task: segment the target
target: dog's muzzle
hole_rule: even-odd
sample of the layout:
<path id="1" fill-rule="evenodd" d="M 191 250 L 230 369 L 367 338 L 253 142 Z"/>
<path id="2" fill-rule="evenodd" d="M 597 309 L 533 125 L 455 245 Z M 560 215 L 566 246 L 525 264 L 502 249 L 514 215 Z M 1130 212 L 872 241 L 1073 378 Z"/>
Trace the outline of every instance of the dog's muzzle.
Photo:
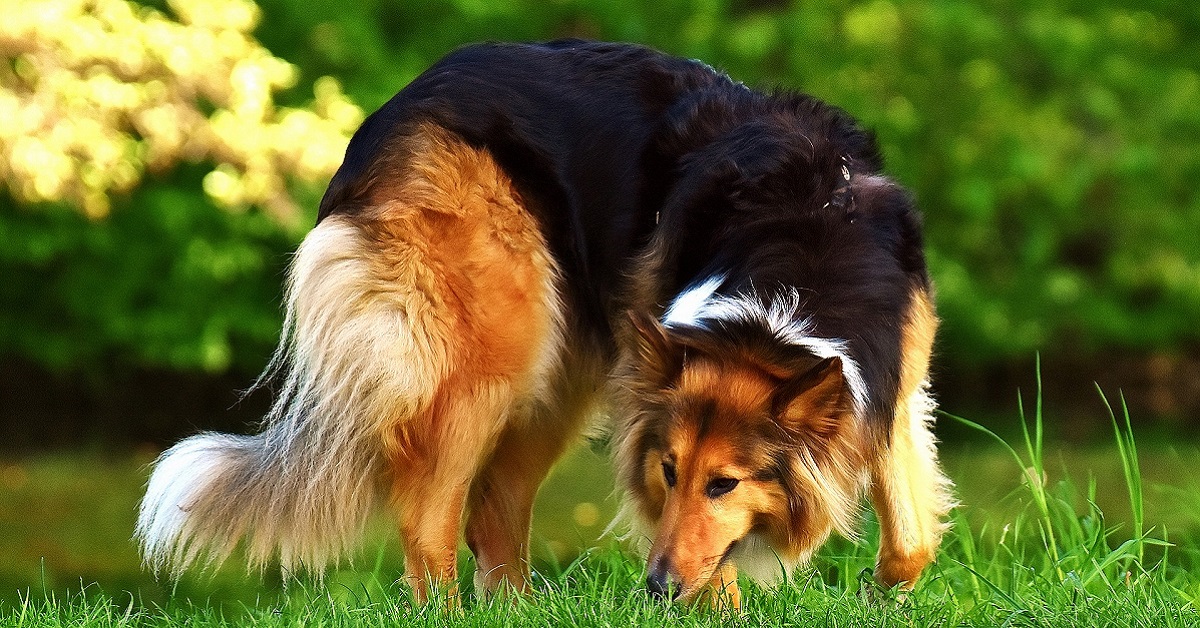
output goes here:
<path id="1" fill-rule="evenodd" d="M 670 572 L 669 565 L 666 560 L 659 560 L 654 562 L 650 567 L 646 582 L 647 590 L 655 597 L 673 600 L 677 598 L 680 592 L 681 588 L 678 584 L 674 582 Z"/>

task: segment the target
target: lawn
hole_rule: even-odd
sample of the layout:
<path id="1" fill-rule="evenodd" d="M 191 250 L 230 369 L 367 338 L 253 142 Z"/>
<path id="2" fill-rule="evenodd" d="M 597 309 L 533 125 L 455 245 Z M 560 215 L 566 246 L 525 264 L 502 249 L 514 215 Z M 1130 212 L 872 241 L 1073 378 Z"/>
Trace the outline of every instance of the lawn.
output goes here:
<path id="1" fill-rule="evenodd" d="M 537 594 L 523 599 L 481 600 L 471 594 L 469 557 L 463 556 L 463 600 L 456 611 L 415 607 L 396 580 L 401 563 L 390 527 L 380 521 L 362 554 L 319 584 L 310 580 L 282 581 L 277 574 L 247 576 L 233 568 L 175 583 L 159 582 L 141 571 L 129 535 L 151 451 L 119 458 L 74 453 L 50 455 L 0 463 L 0 625 L 143 626 L 172 625 L 466 625 L 710 625 L 719 620 L 739 625 L 920 626 L 932 625 L 1127 626 L 1193 626 L 1200 623 L 1194 600 L 1200 593 L 1200 489 L 1190 477 L 1200 453 L 1160 443 L 1136 448 L 1123 417 L 1114 423 L 1114 444 L 1100 449 L 1043 446 L 1039 421 L 1033 416 L 1027 436 L 1018 433 L 1013 449 L 986 434 L 945 449 L 947 471 L 958 483 L 964 504 L 953 513 L 954 525 L 935 564 L 914 592 L 902 598 L 876 588 L 869 577 L 874 558 L 874 522 L 864 515 L 864 541 L 857 544 L 835 538 L 807 569 L 767 591 L 744 582 L 749 594 L 742 613 L 723 619 L 708 609 L 684 609 L 651 601 L 642 589 L 643 568 L 639 559 L 599 536 L 614 507 L 605 458 L 584 446 L 565 460 L 542 491 L 536 514 Z"/>

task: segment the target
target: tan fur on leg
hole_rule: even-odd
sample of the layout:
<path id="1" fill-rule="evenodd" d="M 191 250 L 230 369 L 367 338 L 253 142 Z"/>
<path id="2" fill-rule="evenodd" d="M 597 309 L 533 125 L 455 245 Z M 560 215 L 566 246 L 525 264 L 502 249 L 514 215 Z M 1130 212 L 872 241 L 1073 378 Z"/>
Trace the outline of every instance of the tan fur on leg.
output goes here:
<path id="1" fill-rule="evenodd" d="M 417 598 L 424 601 L 434 588 L 450 594 L 456 578 L 456 554 L 460 525 L 470 491 L 506 430 L 528 421 L 531 408 L 552 396 L 548 383 L 556 371 L 561 349 L 562 313 L 556 291 L 557 273 L 543 237 L 515 188 L 490 155 L 432 124 L 420 124 L 387 149 L 393 153 L 356 196 L 368 205 L 350 217 L 371 249 L 375 277 L 388 288 L 372 295 L 387 299 L 410 330 L 425 359 L 423 370 L 413 372 L 407 362 L 389 365 L 402 376 L 422 379 L 423 389 L 433 391 L 413 412 L 387 423 L 380 436 L 389 465 L 387 471 L 406 556 L 406 571 Z M 368 389 L 376 384 L 369 380 L 354 384 Z M 520 489 L 532 496 L 537 486 Z"/>
<path id="2" fill-rule="evenodd" d="M 737 581 L 737 566 L 731 563 L 724 563 L 716 572 L 703 593 L 699 596 L 698 601 L 710 603 L 715 610 L 722 610 L 739 611 L 741 607 L 741 593 Z"/>
<path id="3" fill-rule="evenodd" d="M 444 593 L 452 601 L 456 591 L 456 561 L 460 525 L 470 484 L 493 447 L 505 412 L 512 403 L 511 391 L 505 386 L 472 383 L 458 388 L 445 386 L 419 430 L 406 435 L 401 439 L 410 446 L 393 460 L 394 503 L 398 506 L 401 537 L 405 552 L 406 578 L 412 586 L 416 598 L 423 603 L 431 594 Z"/>
<path id="4" fill-rule="evenodd" d="M 529 534 L 534 500 L 539 486 L 553 463 L 557 459 L 570 435 L 562 434 L 559 426 L 551 424 L 507 433 L 485 471 L 480 474 L 472 488 L 466 535 L 467 542 L 477 561 L 475 585 L 479 593 L 509 589 L 524 593 L 530 589 Z M 551 433 L 540 438 L 534 434 L 538 427 Z"/>
<path id="5" fill-rule="evenodd" d="M 911 589 L 922 572 L 934 558 L 946 525 L 942 519 L 953 505 L 952 484 L 942 473 L 937 462 L 936 442 L 931 430 L 935 405 L 928 392 L 927 371 L 937 320 L 930 300 L 923 291 L 915 297 L 906 325 L 903 350 L 904 360 L 901 384 L 901 394 L 889 443 L 873 465 L 871 498 L 879 519 L 881 532 L 880 547 L 875 575 L 877 582 L 888 587 L 899 585 Z"/>
<path id="6" fill-rule="evenodd" d="M 576 373 L 587 370 L 582 364 L 572 364 L 575 375 L 562 378 L 574 380 L 560 384 L 567 391 L 562 402 L 541 408 L 528 421 L 512 424 L 500 438 L 498 446 L 471 488 L 466 529 L 466 541 L 477 561 L 475 584 L 477 591 L 493 593 L 505 588 L 527 593 L 530 585 L 529 538 L 533 505 L 539 487 L 552 466 L 580 431 L 598 387 Z"/>

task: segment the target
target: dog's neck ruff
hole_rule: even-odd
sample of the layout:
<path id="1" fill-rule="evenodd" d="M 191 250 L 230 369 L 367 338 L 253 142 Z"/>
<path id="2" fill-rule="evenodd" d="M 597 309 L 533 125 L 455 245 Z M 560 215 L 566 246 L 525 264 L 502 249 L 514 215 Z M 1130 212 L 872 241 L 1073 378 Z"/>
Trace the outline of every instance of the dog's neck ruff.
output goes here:
<path id="1" fill-rule="evenodd" d="M 840 358 L 844 378 L 853 399 L 856 414 L 861 415 L 869 406 L 869 395 L 860 369 L 850 352 L 847 339 L 825 338 L 814 335 L 812 319 L 801 312 L 803 302 L 799 290 L 793 288 L 783 291 L 765 303 L 755 292 L 724 295 L 716 293 L 727 277 L 723 273 L 710 277 L 682 291 L 672 302 L 661 319 L 666 328 L 682 328 L 686 327 L 706 329 L 719 322 L 746 322 L 763 326 L 781 342 L 802 348 L 818 358 Z"/>

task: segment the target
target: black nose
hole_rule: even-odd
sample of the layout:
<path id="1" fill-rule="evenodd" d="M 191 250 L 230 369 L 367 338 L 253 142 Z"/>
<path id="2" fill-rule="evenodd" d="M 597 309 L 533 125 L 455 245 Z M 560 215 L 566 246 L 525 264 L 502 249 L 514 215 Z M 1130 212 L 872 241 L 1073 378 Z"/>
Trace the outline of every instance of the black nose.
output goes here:
<path id="1" fill-rule="evenodd" d="M 669 586 L 667 580 L 667 576 L 666 572 L 658 573 L 651 572 L 647 578 L 647 587 L 651 594 L 657 597 L 664 597 L 668 592 Z"/>
<path id="2" fill-rule="evenodd" d="M 673 600 L 679 594 L 679 587 L 672 586 L 670 574 L 668 566 L 665 561 L 658 561 L 651 566 L 646 583 L 647 588 L 652 595 L 656 597 L 665 597 Z"/>

